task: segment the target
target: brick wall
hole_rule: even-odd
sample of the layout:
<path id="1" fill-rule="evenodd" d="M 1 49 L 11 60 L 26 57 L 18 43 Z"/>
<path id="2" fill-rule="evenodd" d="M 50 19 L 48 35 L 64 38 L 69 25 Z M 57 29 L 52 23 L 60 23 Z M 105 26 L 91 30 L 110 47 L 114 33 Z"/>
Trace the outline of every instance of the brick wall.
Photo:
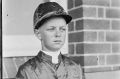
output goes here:
<path id="1" fill-rule="evenodd" d="M 73 18 L 72 22 L 68 25 L 69 27 L 69 31 L 68 35 L 69 41 L 69 56 L 79 64 L 79 62 L 82 66 L 84 70 L 84 72 L 98 72 L 109 71 L 120 70 L 120 0 L 68 0 L 68 12 Z"/>

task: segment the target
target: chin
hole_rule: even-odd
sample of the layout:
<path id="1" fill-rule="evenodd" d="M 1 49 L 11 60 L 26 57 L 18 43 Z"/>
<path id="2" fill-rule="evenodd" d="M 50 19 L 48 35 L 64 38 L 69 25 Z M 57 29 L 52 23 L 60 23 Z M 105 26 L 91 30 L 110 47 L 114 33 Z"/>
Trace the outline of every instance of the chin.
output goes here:
<path id="1" fill-rule="evenodd" d="M 56 50 L 60 50 L 62 48 L 60 47 L 56 47 L 52 49 Z"/>
<path id="2" fill-rule="evenodd" d="M 59 44 L 61 45 L 57 44 L 59 45 L 54 45 L 53 44 L 54 48 L 59 48 L 59 49 L 64 45 Z"/>
<path id="3" fill-rule="evenodd" d="M 56 46 L 52 49 L 55 50 L 59 50 L 63 47 L 61 46 Z"/>

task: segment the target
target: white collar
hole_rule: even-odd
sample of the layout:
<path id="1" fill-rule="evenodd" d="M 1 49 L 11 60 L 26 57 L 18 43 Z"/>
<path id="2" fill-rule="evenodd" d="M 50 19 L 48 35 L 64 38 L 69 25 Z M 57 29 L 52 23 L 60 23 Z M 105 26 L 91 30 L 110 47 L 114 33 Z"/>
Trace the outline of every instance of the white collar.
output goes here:
<path id="1" fill-rule="evenodd" d="M 52 63 L 58 63 L 58 57 L 60 53 L 60 51 L 53 52 L 49 52 L 42 50 L 45 54 L 50 55 L 52 58 Z"/>

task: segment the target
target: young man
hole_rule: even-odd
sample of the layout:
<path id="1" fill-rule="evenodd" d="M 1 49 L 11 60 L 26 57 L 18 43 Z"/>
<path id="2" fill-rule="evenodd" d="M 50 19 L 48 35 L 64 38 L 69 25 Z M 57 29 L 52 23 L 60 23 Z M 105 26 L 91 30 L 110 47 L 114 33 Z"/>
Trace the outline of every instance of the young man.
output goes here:
<path id="1" fill-rule="evenodd" d="M 63 45 L 64 45 L 65 41 L 67 27 L 66 25 L 71 21 L 72 17 L 66 13 L 62 7 L 58 4 L 54 2 L 45 2 L 47 3 L 43 3 L 38 6 L 34 14 L 34 32 L 35 34 L 41 42 L 42 46 L 42 50 L 38 53 L 38 55 L 31 59 L 27 61 L 27 62 L 20 66 L 20 67 L 16 76 L 17 79 L 81 79 L 85 78 L 83 76 L 82 70 L 80 65 L 78 65 L 68 57 L 65 56 L 61 54 L 60 50 Z"/>

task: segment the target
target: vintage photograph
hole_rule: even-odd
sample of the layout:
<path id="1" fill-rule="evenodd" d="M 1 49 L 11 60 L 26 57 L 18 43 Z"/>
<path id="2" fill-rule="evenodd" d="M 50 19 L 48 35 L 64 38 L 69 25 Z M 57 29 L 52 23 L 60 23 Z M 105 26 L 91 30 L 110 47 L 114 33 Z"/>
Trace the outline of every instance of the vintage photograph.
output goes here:
<path id="1" fill-rule="evenodd" d="M 2 67 L 0 67 L 1 71 L 1 78 L 4 79 L 120 79 L 120 0 L 1 0 L 2 13 L 1 29 L 2 35 L 2 50 L 2 62 L 1 60 Z"/>

